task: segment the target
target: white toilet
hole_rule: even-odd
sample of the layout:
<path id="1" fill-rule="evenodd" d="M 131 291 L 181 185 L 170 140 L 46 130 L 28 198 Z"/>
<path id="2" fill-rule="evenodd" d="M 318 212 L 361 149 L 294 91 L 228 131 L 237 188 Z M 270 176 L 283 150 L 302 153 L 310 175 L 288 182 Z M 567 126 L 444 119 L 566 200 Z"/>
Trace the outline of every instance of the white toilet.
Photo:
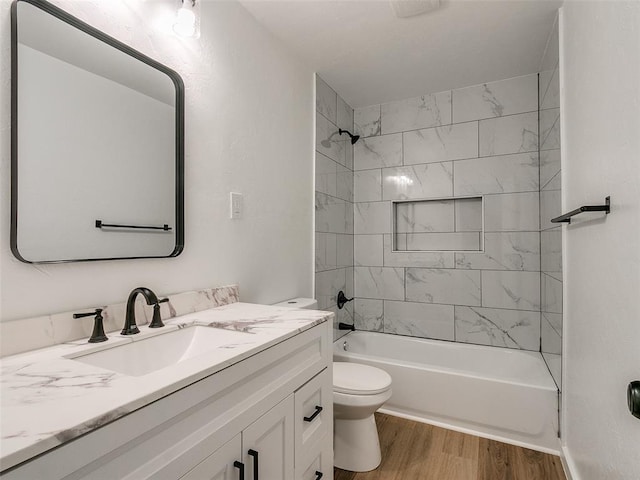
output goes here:
<path id="1" fill-rule="evenodd" d="M 383 405 L 391 396 L 391 377 L 385 371 L 371 366 L 348 362 L 333 362 L 334 435 L 334 465 L 340 469 L 358 472 L 370 471 L 378 467 L 381 461 L 381 454 L 378 434 L 374 416 L 375 411 Z"/>
<path id="2" fill-rule="evenodd" d="M 374 414 L 392 395 L 390 374 L 378 368 L 350 362 L 333 362 L 334 436 L 334 465 L 340 469 L 357 472 L 369 471 L 378 467 L 381 461 L 381 452 Z M 305 298 L 296 298 L 291 300 L 281 302 L 275 305 L 298 308 L 317 309 L 317 300 Z"/>

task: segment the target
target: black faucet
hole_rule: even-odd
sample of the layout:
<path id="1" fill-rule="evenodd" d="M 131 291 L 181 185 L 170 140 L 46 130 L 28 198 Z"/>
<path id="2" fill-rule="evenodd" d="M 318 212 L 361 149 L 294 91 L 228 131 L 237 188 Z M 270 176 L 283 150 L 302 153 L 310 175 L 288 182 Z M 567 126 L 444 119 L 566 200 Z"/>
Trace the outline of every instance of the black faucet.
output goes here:
<path id="1" fill-rule="evenodd" d="M 140 332 L 136 324 L 135 317 L 135 300 L 138 294 L 141 294 L 145 297 L 147 305 L 158 305 L 158 299 L 154 292 L 147 288 L 143 287 L 138 287 L 131 291 L 128 299 L 126 309 L 125 324 L 123 330 L 121 331 L 121 335 L 130 335 L 137 334 Z"/>
<path id="2" fill-rule="evenodd" d="M 338 325 L 338 329 L 341 330 L 348 330 L 355 331 L 355 325 L 353 324 L 348 324 L 341 322 Z"/>

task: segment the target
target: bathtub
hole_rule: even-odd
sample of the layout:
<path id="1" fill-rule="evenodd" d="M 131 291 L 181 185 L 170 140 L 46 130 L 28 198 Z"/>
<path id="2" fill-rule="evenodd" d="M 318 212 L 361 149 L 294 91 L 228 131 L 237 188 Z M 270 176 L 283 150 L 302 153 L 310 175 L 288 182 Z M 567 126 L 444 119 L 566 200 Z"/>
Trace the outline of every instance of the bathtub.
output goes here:
<path id="1" fill-rule="evenodd" d="M 471 345 L 377 333 L 355 331 L 334 342 L 334 361 L 357 362 L 381 368 L 392 376 L 392 397 L 379 411 L 521 446 L 559 455 L 558 424 L 558 396 L 557 389 L 539 353 L 502 348 Z"/>

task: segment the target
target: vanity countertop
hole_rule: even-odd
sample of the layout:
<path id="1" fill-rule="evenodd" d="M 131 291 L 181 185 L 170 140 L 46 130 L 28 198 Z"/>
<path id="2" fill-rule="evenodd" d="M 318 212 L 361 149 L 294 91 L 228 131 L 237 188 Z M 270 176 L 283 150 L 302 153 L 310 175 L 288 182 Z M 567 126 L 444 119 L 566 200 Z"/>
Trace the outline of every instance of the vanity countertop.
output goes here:
<path id="1" fill-rule="evenodd" d="M 5 470 L 127 414 L 312 327 L 330 319 L 333 314 L 329 312 L 241 303 L 227 305 L 170 319 L 162 329 L 151 329 L 141 326 L 136 340 L 195 325 L 250 333 L 244 341 L 220 346 L 208 352 L 143 376 L 130 376 L 93 366 L 66 358 L 103 345 L 107 348 L 134 340 L 130 337 L 111 333 L 108 341 L 101 344 L 88 344 L 85 339 L 4 358 L 1 362 L 0 470 Z"/>

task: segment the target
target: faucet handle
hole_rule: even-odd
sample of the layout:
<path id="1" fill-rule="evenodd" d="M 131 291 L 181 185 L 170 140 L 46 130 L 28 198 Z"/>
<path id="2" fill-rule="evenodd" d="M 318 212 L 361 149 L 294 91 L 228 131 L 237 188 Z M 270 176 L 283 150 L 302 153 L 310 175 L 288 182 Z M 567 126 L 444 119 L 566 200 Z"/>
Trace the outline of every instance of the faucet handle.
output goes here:
<path id="1" fill-rule="evenodd" d="M 98 308 L 92 312 L 78 313 L 74 313 L 73 316 L 74 319 L 86 317 L 91 316 L 95 316 L 94 321 L 94 325 L 92 333 L 90 339 L 87 341 L 90 343 L 99 343 L 109 340 L 104 331 L 103 322 L 103 318 L 101 314 L 103 309 Z"/>
<path id="2" fill-rule="evenodd" d="M 160 313 L 160 304 L 168 302 L 169 298 L 168 297 L 159 300 L 154 304 L 153 309 L 153 315 L 151 325 L 150 323 L 149 328 L 157 328 L 164 327 L 164 323 L 162 321 Z"/>

